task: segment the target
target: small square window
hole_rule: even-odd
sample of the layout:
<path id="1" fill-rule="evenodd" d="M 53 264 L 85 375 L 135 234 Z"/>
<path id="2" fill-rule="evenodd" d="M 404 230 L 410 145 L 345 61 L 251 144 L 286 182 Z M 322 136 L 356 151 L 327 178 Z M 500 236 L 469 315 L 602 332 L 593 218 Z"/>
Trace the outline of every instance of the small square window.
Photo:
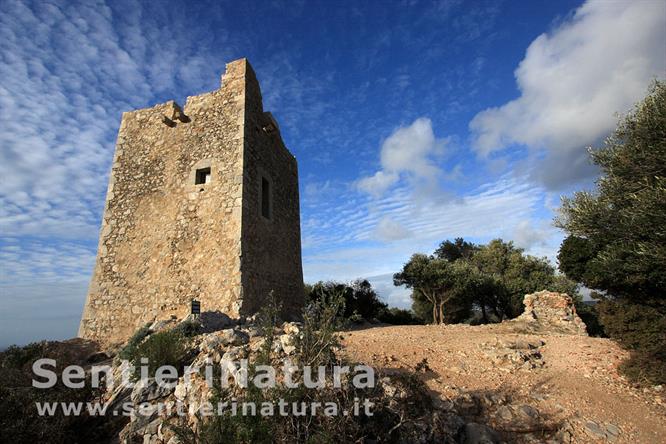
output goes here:
<path id="1" fill-rule="evenodd" d="M 270 219 L 271 217 L 271 201 L 270 203 L 271 196 L 270 183 L 265 177 L 261 177 L 261 212 L 263 217 Z"/>
<path id="2" fill-rule="evenodd" d="M 195 185 L 205 184 L 210 182 L 211 178 L 211 168 L 209 167 L 207 168 L 198 169 L 196 170 L 195 181 Z"/>

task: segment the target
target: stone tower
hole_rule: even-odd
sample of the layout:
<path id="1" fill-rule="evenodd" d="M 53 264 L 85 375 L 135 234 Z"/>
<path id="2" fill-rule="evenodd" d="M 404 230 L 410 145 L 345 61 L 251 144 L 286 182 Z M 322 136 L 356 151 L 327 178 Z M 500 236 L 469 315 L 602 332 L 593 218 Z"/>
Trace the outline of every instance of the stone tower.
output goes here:
<path id="1" fill-rule="evenodd" d="M 189 313 L 191 299 L 200 300 L 202 312 L 221 312 L 233 317 L 249 316 L 259 309 L 272 291 L 288 314 L 299 310 L 303 295 L 297 162 L 282 141 L 278 125 L 270 113 L 263 111 L 260 88 L 252 68 L 245 58 L 227 64 L 220 90 L 188 98 L 183 109 L 172 101 L 154 107 L 123 113 L 108 188 L 95 266 L 79 330 L 79 336 L 107 343 L 125 340 L 141 326 L 158 319 L 183 318 Z"/>

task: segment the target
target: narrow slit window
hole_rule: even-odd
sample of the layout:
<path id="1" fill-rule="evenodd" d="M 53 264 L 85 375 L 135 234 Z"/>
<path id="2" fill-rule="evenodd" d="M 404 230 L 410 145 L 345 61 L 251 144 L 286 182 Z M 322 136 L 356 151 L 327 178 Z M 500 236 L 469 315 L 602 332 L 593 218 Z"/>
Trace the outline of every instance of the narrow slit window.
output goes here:
<path id="1" fill-rule="evenodd" d="M 270 200 L 271 196 L 270 183 L 265 177 L 261 177 L 261 212 L 263 217 L 270 219 L 271 217 L 271 204 Z"/>
<path id="2" fill-rule="evenodd" d="M 205 184 L 210 182 L 211 178 L 211 168 L 209 167 L 207 168 L 197 169 L 196 172 L 195 181 L 195 185 Z"/>

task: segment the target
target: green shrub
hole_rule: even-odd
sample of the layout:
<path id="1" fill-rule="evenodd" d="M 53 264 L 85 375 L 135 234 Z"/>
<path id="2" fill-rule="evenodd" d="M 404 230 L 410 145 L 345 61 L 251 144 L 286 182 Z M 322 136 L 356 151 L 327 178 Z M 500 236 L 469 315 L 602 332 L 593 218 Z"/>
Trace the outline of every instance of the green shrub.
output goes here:
<path id="1" fill-rule="evenodd" d="M 202 324 L 195 320 L 185 320 L 178 325 L 175 329 L 181 333 L 185 337 L 193 337 L 199 335 L 203 332 Z"/>
<path id="2" fill-rule="evenodd" d="M 146 324 L 146 325 L 137 330 L 118 354 L 118 357 L 122 360 L 126 360 L 131 361 L 133 357 L 136 352 L 136 349 L 147 336 L 151 334 L 151 330 L 149 328 L 150 324 Z"/>
<path id="3" fill-rule="evenodd" d="M 582 301 L 575 301 L 576 310 L 577 314 L 585 324 L 587 332 L 590 336 L 599 337 L 605 337 L 607 336 L 602 325 L 601 325 L 597 308 L 597 304 L 591 305 L 586 304 Z"/>
<path id="4" fill-rule="evenodd" d="M 352 320 L 352 322 L 359 322 L 363 319 L 370 320 L 377 317 L 381 311 L 387 308 L 387 305 L 382 302 L 377 294 L 367 280 L 359 279 L 349 284 L 337 282 L 319 282 L 313 285 L 306 285 L 306 305 L 310 303 L 333 295 L 340 296 L 344 299 L 344 304 L 340 316 Z"/>
<path id="5" fill-rule="evenodd" d="M 349 322 L 353 324 L 361 324 L 366 320 L 356 311 L 354 311 L 350 317 L 348 319 Z"/>
<path id="6" fill-rule="evenodd" d="M 666 346 L 661 347 L 650 351 L 638 350 L 631 351 L 630 358 L 620 365 L 620 370 L 633 381 L 640 383 L 652 385 L 662 385 L 666 383 Z"/>
<path id="7" fill-rule="evenodd" d="M 382 311 L 378 317 L 378 320 L 384 323 L 395 325 L 421 325 L 425 323 L 425 321 L 417 316 L 411 310 L 401 309 L 396 307 L 392 307 Z"/>
<path id="8" fill-rule="evenodd" d="M 0 354 L 0 443 L 57 443 L 109 442 L 121 429 L 127 418 L 108 418 L 100 416 L 89 416 L 84 408 L 81 415 L 66 416 L 58 408 L 53 416 L 39 416 L 36 403 L 77 403 L 94 402 L 98 400 L 102 389 L 92 389 L 90 374 L 86 376 L 83 388 L 76 389 L 68 388 L 62 383 L 61 372 L 68 365 L 84 365 L 86 356 L 79 353 L 77 348 L 67 343 L 51 342 L 31 343 L 24 347 L 12 346 Z M 34 361 L 43 358 L 55 359 L 58 366 L 53 370 L 58 376 L 55 386 L 44 390 L 32 386 L 32 365 Z"/>
<path id="9" fill-rule="evenodd" d="M 657 384 L 666 384 L 666 305 L 662 302 L 654 302 L 650 305 L 638 304 L 608 300 L 602 300 L 598 305 L 600 320 L 607 334 L 632 352 L 630 359 L 621 366 L 622 370 L 633 380 L 640 383 Z"/>
<path id="10" fill-rule="evenodd" d="M 337 332 L 346 324 L 346 319 L 339 315 L 345 312 L 345 299 L 341 293 L 332 293 L 310 303 L 303 311 L 303 323 L 302 334 L 296 337 L 295 344 L 297 351 L 297 362 L 302 366 L 308 365 L 313 366 L 326 365 L 337 362 L 335 352 L 340 348 L 340 338 Z"/>
<path id="11" fill-rule="evenodd" d="M 131 361 L 134 368 L 133 377 L 138 378 L 140 374 L 140 368 L 143 364 L 147 368 L 149 377 L 154 377 L 156 371 L 159 367 L 168 365 L 176 368 L 181 373 L 188 360 L 188 353 L 187 340 L 179 329 L 175 329 L 156 333 L 149 336 L 142 342 L 132 349 L 132 352 L 127 354 L 125 359 Z M 141 363 L 141 358 L 146 358 L 148 363 L 144 364 Z"/>
<path id="12" fill-rule="evenodd" d="M 26 364 L 34 362 L 43 352 L 43 344 L 39 343 L 32 343 L 22 347 L 14 345 L 7 348 L 2 354 L 2 360 L 1 364 L 3 368 L 23 369 Z"/>

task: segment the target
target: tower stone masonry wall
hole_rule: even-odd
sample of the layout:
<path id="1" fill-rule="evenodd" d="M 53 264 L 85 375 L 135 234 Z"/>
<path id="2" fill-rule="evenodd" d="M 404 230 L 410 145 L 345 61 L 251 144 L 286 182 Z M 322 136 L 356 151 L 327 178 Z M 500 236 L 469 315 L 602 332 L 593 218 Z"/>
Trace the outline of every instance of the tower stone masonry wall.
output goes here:
<path id="1" fill-rule="evenodd" d="M 219 90 L 188 98 L 182 110 L 173 102 L 123 114 L 118 136 L 102 222 L 96 262 L 79 330 L 79 336 L 109 343 L 124 341 L 141 326 L 158 319 L 183 318 L 189 313 L 191 299 L 200 299 L 202 312 L 221 312 L 233 317 L 252 315 L 265 303 L 271 291 L 282 304 L 286 315 L 297 313 L 303 300 L 300 236 L 300 219 L 297 163 L 282 141 L 277 124 L 269 113 L 264 113 L 259 85 L 252 69 L 245 58 L 228 64 Z M 261 212 L 262 181 L 268 184 L 271 211 L 267 219 Z M 197 170 L 211 174 L 207 183 L 197 183 Z"/>

